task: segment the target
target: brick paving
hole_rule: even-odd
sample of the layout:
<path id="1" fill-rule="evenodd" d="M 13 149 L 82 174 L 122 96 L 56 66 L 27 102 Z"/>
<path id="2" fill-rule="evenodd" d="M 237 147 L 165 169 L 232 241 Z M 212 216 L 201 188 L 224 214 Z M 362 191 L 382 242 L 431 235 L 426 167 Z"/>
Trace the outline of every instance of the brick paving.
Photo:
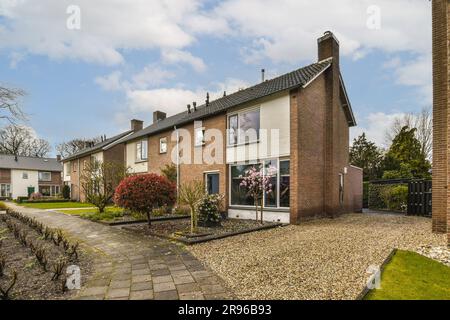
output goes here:
<path id="1" fill-rule="evenodd" d="M 93 254 L 93 272 L 89 279 L 82 279 L 82 289 L 76 294 L 76 299 L 92 300 L 126 300 L 130 299 L 137 300 L 179 300 L 226 299 L 233 297 L 224 286 L 220 278 L 215 275 L 185 249 L 181 246 L 162 239 L 139 236 L 119 228 L 103 225 L 76 217 L 67 215 L 53 211 L 49 211 L 19 207 L 13 204 L 7 204 L 22 213 L 35 218 L 50 227 L 62 229 L 70 238 L 75 239 L 85 248 Z"/>

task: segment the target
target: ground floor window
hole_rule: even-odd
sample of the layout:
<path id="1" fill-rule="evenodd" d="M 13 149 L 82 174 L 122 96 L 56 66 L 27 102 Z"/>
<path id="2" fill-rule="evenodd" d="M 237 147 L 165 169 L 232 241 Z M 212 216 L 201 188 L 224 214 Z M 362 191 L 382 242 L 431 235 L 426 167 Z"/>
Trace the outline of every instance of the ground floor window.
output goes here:
<path id="1" fill-rule="evenodd" d="M 56 186 L 55 185 L 51 186 L 39 186 L 39 193 L 43 195 L 44 196 L 50 197 L 51 196 L 58 196 L 56 195 L 60 194 L 60 186 Z"/>
<path id="2" fill-rule="evenodd" d="M 205 176 L 206 189 L 208 194 L 211 195 L 220 193 L 219 192 L 219 173 L 206 173 Z"/>
<path id="3" fill-rule="evenodd" d="M 236 206 L 254 206 L 254 201 L 253 197 L 249 196 L 246 189 L 240 185 L 242 181 L 246 171 L 255 166 L 257 169 L 264 168 L 263 173 L 270 177 L 270 182 L 272 186 L 272 192 L 268 193 L 264 195 L 264 208 L 290 208 L 290 159 L 272 159 L 262 161 L 256 164 L 234 165 L 230 165 L 230 204 Z"/>
<path id="4" fill-rule="evenodd" d="M 11 196 L 11 185 L 9 184 L 0 184 L 0 197 L 6 198 Z"/>

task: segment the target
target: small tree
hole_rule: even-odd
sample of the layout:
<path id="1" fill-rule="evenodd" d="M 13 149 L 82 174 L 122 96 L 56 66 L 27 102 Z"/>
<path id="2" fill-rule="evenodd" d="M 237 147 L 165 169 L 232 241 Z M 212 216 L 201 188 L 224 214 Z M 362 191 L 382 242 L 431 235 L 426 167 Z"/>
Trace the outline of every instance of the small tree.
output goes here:
<path id="1" fill-rule="evenodd" d="M 177 169 L 175 165 L 173 164 L 166 164 L 161 170 L 162 175 L 172 182 L 176 183 L 177 181 Z"/>
<path id="2" fill-rule="evenodd" d="M 116 186 L 128 175 L 127 169 L 123 164 L 116 162 L 103 162 L 93 159 L 90 162 L 85 163 L 80 178 L 81 186 L 87 201 L 87 202 L 91 203 L 98 208 L 100 213 L 104 212 L 105 207 L 110 204 L 114 196 Z"/>
<path id="3" fill-rule="evenodd" d="M 62 195 L 64 199 L 70 199 L 71 191 L 69 186 L 68 185 L 64 185 L 62 189 Z"/>
<path id="4" fill-rule="evenodd" d="M 206 193 L 204 184 L 200 181 L 192 181 L 181 186 L 179 190 L 178 200 L 180 204 L 189 206 L 191 213 L 191 233 L 193 234 L 197 232 L 198 219 L 197 208 L 198 205 Z"/>
<path id="5" fill-rule="evenodd" d="M 176 200 L 176 186 L 166 178 L 156 174 L 151 173 L 149 174 L 131 176 L 126 178 L 120 183 L 115 192 L 114 201 L 117 206 L 136 212 L 143 214 L 146 214 L 149 226 L 151 225 L 151 213 L 155 208 L 165 206 L 170 206 L 174 204 Z"/>
<path id="6" fill-rule="evenodd" d="M 256 167 L 252 167 L 252 168 L 246 171 L 244 177 L 240 176 L 243 180 L 240 185 L 246 189 L 249 196 L 253 197 L 255 206 L 256 214 L 256 220 L 258 223 L 258 205 L 260 204 L 261 209 L 261 213 L 260 220 L 263 224 L 263 198 L 264 194 L 271 194 L 273 186 L 270 181 L 270 172 L 276 169 L 272 168 L 268 168 L 268 175 L 264 175 L 263 169 L 257 169 Z"/>

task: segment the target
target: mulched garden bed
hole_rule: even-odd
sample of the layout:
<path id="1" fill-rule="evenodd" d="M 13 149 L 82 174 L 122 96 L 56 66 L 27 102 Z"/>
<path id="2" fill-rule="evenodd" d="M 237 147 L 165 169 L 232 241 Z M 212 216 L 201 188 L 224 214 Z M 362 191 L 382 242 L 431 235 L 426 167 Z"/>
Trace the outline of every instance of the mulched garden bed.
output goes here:
<path id="1" fill-rule="evenodd" d="M 39 230 L 46 227 L 38 223 L 32 226 L 21 219 L 8 215 L 1 214 L 0 219 L 0 263 L 5 262 L 3 275 L 0 274 L 0 299 L 23 300 L 59 300 L 72 298 L 76 291 L 68 290 L 66 286 L 66 266 L 75 265 L 80 268 L 82 280 L 89 276 L 92 270 L 91 261 L 81 250 L 76 243 L 71 242 L 56 230 L 48 229 L 47 240 Z M 6 298 L 3 291 L 7 290 L 14 281 L 14 270 L 16 274 L 16 280 Z M 44 257 L 40 262 L 38 259 L 38 250 L 45 252 L 39 257 Z M 59 264 L 60 271 L 56 271 Z"/>
<path id="2" fill-rule="evenodd" d="M 80 217 L 91 221 L 100 223 L 105 225 L 114 226 L 137 224 L 146 223 L 148 219 L 137 219 L 130 215 L 125 215 L 121 217 L 117 217 L 110 221 L 104 220 L 92 220 L 85 216 L 78 216 Z M 156 217 L 152 217 L 151 220 L 153 222 L 170 220 L 189 219 L 190 217 L 189 215 L 185 215 L 167 214 L 169 215 L 164 215 Z"/>
<path id="3" fill-rule="evenodd" d="M 252 220 L 225 219 L 222 223 L 222 227 L 198 227 L 198 231 L 196 235 L 189 234 L 190 228 L 190 220 L 178 220 L 154 222 L 150 228 L 145 224 L 123 227 L 123 229 L 145 235 L 160 237 L 177 241 L 187 244 L 193 244 L 205 242 L 224 238 L 256 231 L 264 230 L 282 226 L 282 223 L 266 223 L 262 224 Z"/>

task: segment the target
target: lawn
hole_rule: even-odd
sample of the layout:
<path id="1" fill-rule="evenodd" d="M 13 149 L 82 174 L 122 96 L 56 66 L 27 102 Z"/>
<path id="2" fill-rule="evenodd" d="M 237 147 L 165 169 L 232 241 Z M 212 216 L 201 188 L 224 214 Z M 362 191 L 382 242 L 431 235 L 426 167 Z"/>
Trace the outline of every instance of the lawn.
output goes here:
<path id="1" fill-rule="evenodd" d="M 382 273 L 381 282 L 381 289 L 377 290 L 373 290 L 366 296 L 365 300 L 450 300 L 450 268 L 442 264 L 413 252 L 402 251 L 398 251 L 390 262 L 389 262 Z"/>
<path id="2" fill-rule="evenodd" d="M 93 207 L 93 205 L 89 203 L 71 202 L 55 202 L 53 203 L 25 203 L 19 204 L 19 205 L 30 208 L 41 209 L 52 209 L 71 208 L 80 208 Z"/>
<path id="3" fill-rule="evenodd" d="M 57 211 L 65 214 L 72 215 L 76 215 L 92 220 L 97 221 L 101 220 L 110 221 L 123 216 L 123 209 L 113 206 L 109 206 L 111 207 L 106 207 L 104 213 L 99 213 L 98 208 L 81 209 L 71 210 L 59 210 Z"/>

